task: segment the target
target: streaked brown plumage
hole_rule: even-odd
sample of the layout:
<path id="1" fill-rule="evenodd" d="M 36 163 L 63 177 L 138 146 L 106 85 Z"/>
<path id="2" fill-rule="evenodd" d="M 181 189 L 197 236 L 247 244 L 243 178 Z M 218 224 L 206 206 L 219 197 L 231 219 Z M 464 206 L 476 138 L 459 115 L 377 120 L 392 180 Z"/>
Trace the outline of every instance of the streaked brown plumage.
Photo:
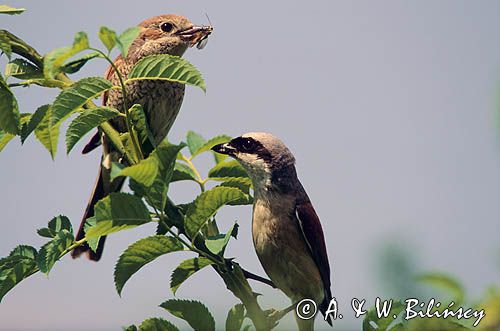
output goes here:
<path id="1" fill-rule="evenodd" d="M 170 14 L 153 17 L 140 23 L 140 34 L 131 44 L 126 59 L 119 55 L 114 62 L 123 77 L 126 77 L 137 62 L 147 56 L 159 54 L 166 54 L 182 56 L 187 49 L 208 36 L 212 32 L 211 28 L 194 26 L 187 18 Z M 144 110 L 156 144 L 165 139 L 181 107 L 184 95 L 184 85 L 179 83 L 159 80 L 137 80 L 126 85 L 127 103 L 128 108 L 134 104 L 140 104 Z M 89 153 L 102 142 L 103 148 L 103 155 L 98 177 L 95 187 L 79 228 L 76 241 L 85 237 L 84 228 L 86 219 L 94 215 L 94 205 L 100 200 L 112 192 L 120 191 L 124 180 L 109 181 L 109 171 L 112 162 L 117 162 L 123 157 L 114 148 L 107 137 L 98 133 L 84 149 L 83 153 Z M 103 105 L 110 106 L 122 111 L 124 101 L 121 90 L 111 90 L 103 96 Z M 74 259 L 86 251 L 91 260 L 97 261 L 101 258 L 105 237 L 100 240 L 96 253 L 86 245 L 75 248 L 72 253 Z M 111 123 L 118 132 L 126 132 L 126 124 L 124 118 L 118 118 Z M 113 84 L 119 86 L 119 77 L 110 66 L 105 75 Z M 152 149 L 146 148 L 146 154 Z"/>

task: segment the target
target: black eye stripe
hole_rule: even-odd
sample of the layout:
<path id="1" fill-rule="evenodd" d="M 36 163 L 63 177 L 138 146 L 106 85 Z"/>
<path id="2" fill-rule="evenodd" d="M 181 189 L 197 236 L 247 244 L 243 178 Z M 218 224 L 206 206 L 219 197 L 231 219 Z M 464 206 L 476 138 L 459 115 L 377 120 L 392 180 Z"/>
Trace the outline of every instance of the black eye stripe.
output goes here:
<path id="1" fill-rule="evenodd" d="M 230 145 L 235 148 L 239 152 L 257 155 L 258 158 L 268 161 L 271 160 L 271 156 L 268 150 L 258 141 L 250 137 L 239 137 L 234 139 L 230 143 Z"/>
<path id="2" fill-rule="evenodd" d="M 244 137 L 240 137 L 233 139 L 230 144 L 238 150 L 238 151 L 248 153 L 252 153 L 256 152 L 258 148 L 263 146 L 258 142 L 253 139 L 254 138 Z"/>

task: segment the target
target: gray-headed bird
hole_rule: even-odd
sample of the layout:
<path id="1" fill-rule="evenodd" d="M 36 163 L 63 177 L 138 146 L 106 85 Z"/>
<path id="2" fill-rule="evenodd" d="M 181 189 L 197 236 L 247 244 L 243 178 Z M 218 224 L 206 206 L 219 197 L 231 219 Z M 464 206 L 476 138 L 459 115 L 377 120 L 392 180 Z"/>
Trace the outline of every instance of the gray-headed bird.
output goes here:
<path id="1" fill-rule="evenodd" d="M 150 55 L 166 54 L 178 56 L 182 56 L 187 49 L 195 45 L 199 48 L 203 47 L 207 37 L 213 31 L 211 26 L 195 26 L 187 18 L 177 15 L 168 14 L 153 17 L 144 21 L 139 24 L 140 32 L 131 45 L 125 58 L 120 55 L 115 59 L 114 65 L 125 79 L 137 62 Z M 184 95 L 184 85 L 176 82 L 160 80 L 137 80 L 126 85 L 127 103 L 128 108 L 134 104 L 140 104 L 143 108 L 148 121 L 149 127 L 156 143 L 161 142 L 167 135 L 180 110 Z M 105 135 L 98 132 L 84 148 L 83 153 L 85 154 L 93 150 L 102 142 L 103 148 L 103 155 L 98 177 L 91 197 L 83 217 L 76 239 L 79 240 L 85 237 L 84 228 L 86 219 L 94 215 L 94 207 L 97 202 L 112 192 L 120 191 L 124 181 L 119 179 L 110 182 L 109 178 L 111 162 L 118 162 L 123 156 L 114 147 Z M 75 258 L 86 252 L 91 260 L 97 261 L 101 258 L 105 237 L 101 237 L 96 252 L 93 252 L 87 244 L 75 248 L 72 252 L 72 257 Z M 103 105 L 110 106 L 123 111 L 124 98 L 121 90 L 111 90 L 103 95 Z M 119 78 L 111 65 L 104 76 L 115 85 L 120 86 Z M 124 118 L 117 118 L 111 123 L 118 132 L 127 132 L 127 126 Z M 153 146 L 145 146 L 151 151 Z"/>
<path id="2" fill-rule="evenodd" d="M 332 298 L 330 286 L 330 269 L 322 226 L 309 198 L 297 176 L 294 156 L 281 140 L 270 133 L 247 133 L 226 143 L 213 146 L 213 151 L 234 157 L 245 168 L 252 180 L 254 189 L 254 198 L 252 228 L 253 242 L 258 257 L 265 271 L 275 285 L 291 299 L 293 305 L 304 299 L 314 300 L 324 316 Z M 300 331 L 314 330 L 314 319 L 302 320 L 295 315 Z M 331 316 L 326 319 L 332 325 Z"/>

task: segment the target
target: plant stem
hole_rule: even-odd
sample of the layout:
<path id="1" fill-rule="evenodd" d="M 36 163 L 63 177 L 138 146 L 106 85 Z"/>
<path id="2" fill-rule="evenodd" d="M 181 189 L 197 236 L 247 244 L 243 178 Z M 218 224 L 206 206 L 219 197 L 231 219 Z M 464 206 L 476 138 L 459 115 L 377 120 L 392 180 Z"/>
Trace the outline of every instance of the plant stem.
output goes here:
<path id="1" fill-rule="evenodd" d="M 26 80 L 22 82 L 9 84 L 9 87 L 27 87 L 31 85 L 35 85 L 52 88 L 57 88 L 64 89 L 70 86 L 70 84 L 63 82 L 59 80 L 45 79 L 29 79 L 31 80 Z"/>
<path id="2" fill-rule="evenodd" d="M 202 192 L 206 191 L 205 190 L 205 186 L 206 180 L 204 180 L 190 158 L 187 157 L 182 154 L 181 155 L 181 159 L 185 162 L 186 162 L 195 175 L 196 177 L 196 181 L 199 185 Z"/>
<path id="3" fill-rule="evenodd" d="M 144 158 L 143 153 L 138 140 L 135 130 L 133 129 L 132 122 L 130 117 L 129 110 L 127 102 L 127 98 L 128 98 L 124 81 L 122 75 L 111 58 L 103 52 L 98 49 L 92 48 L 88 48 L 101 54 L 110 64 L 118 78 L 121 86 L 124 112 L 126 116 L 126 120 L 127 130 L 130 134 L 133 146 L 136 154 L 139 158 L 140 161 Z"/>
<path id="4" fill-rule="evenodd" d="M 63 252 L 61 256 L 65 255 L 66 254 L 75 248 L 82 245 L 88 241 L 86 240 L 88 239 L 84 238 L 82 240 L 76 241 L 71 245 Z"/>
<path id="5" fill-rule="evenodd" d="M 215 258 L 214 256 L 203 251 L 194 246 L 191 242 L 185 240 L 178 234 L 173 231 L 170 226 L 166 223 L 164 211 L 160 213 L 156 208 L 152 208 L 155 210 L 156 215 L 167 229 L 167 232 L 173 236 L 188 248 L 192 251 L 197 253 L 201 256 L 205 257 L 210 260 L 217 264 L 223 263 L 223 261 L 224 260 Z"/>
<path id="6" fill-rule="evenodd" d="M 268 320 L 267 316 L 258 303 L 256 297 L 242 271 L 238 264 L 233 263 L 233 269 L 225 273 L 218 271 L 219 274 L 223 279 L 228 289 L 242 302 L 246 309 L 248 317 L 251 319 L 257 331 L 267 331 L 271 330 L 271 326 Z"/>

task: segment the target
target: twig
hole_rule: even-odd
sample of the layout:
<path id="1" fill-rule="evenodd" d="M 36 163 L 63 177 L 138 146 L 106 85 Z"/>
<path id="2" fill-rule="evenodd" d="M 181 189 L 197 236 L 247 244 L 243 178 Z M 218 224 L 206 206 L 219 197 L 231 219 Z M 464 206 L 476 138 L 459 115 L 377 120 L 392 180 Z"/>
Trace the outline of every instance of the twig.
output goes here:
<path id="1" fill-rule="evenodd" d="M 272 287 L 273 288 L 277 288 L 275 284 L 270 280 L 252 273 L 242 268 L 243 273 L 245 277 L 245 278 L 250 279 L 261 282 Z"/>

